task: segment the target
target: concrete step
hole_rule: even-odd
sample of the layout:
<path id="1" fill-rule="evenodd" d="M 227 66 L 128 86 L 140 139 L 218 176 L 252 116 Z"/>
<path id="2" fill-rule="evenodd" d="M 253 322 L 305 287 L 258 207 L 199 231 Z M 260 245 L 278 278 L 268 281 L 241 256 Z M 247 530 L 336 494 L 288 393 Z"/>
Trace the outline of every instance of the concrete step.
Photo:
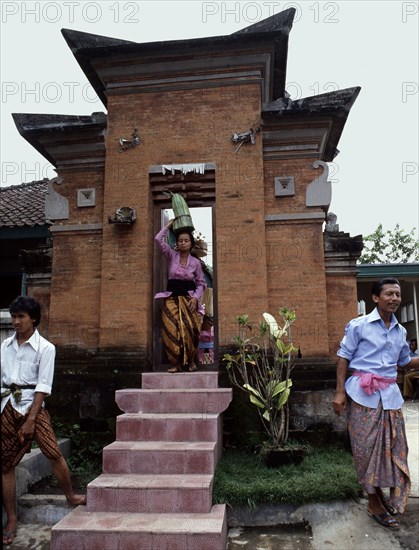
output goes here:
<path id="1" fill-rule="evenodd" d="M 102 474 L 88 485 L 87 492 L 87 511 L 92 512 L 98 511 L 115 512 L 150 513 L 208 513 L 211 511 L 213 475 L 151 475 L 131 474 L 127 475 L 115 474 Z"/>
<path id="2" fill-rule="evenodd" d="M 210 388 L 214 389 L 218 388 L 218 372 L 199 372 L 191 373 L 187 372 L 175 373 L 164 373 L 155 372 L 151 373 L 142 373 L 141 377 L 142 385 L 142 389 L 170 389 L 181 388 L 185 389 L 198 388 Z"/>
<path id="3" fill-rule="evenodd" d="M 116 403 L 121 410 L 126 413 L 169 413 L 173 414 L 186 413 L 207 413 L 218 414 L 226 410 L 232 398 L 232 392 L 231 388 L 206 389 L 195 389 L 125 389 L 116 391 Z"/>
<path id="4" fill-rule="evenodd" d="M 225 550 L 227 538 L 227 526 L 225 505 L 214 505 L 209 514 L 178 514 L 149 514 L 106 512 L 89 512 L 83 507 L 79 506 L 52 528 L 51 550 L 140 550 Z"/>
<path id="5" fill-rule="evenodd" d="M 28 524 L 34 524 L 38 523 L 52 526 L 70 513 L 73 508 L 68 505 L 65 496 L 60 494 L 46 494 L 44 495 L 27 493 L 19 497 L 17 501 L 17 507 L 19 523 Z"/>
<path id="6" fill-rule="evenodd" d="M 185 441 L 189 442 L 198 441 L 217 441 L 221 434 L 221 416 L 217 414 L 204 414 L 200 413 L 188 414 L 184 413 L 180 414 L 171 414 L 133 413 L 126 413 L 117 417 L 116 432 L 116 439 L 120 441 Z"/>
<path id="7" fill-rule="evenodd" d="M 169 442 L 115 441 L 103 449 L 103 473 L 117 473 L 128 474 L 132 473 L 149 474 L 214 474 L 215 468 L 218 458 L 218 444 L 214 442 Z"/>

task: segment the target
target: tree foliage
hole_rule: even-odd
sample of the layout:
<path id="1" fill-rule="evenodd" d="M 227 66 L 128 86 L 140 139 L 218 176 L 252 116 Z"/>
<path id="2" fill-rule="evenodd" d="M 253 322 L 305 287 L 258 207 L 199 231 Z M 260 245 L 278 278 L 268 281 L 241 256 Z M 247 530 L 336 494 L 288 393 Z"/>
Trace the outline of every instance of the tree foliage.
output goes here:
<path id="1" fill-rule="evenodd" d="M 364 249 L 358 263 L 365 264 L 388 263 L 406 263 L 419 261 L 419 241 L 415 236 L 415 227 L 408 233 L 397 224 L 393 230 L 384 230 L 381 222 L 374 232 L 364 238 Z"/>

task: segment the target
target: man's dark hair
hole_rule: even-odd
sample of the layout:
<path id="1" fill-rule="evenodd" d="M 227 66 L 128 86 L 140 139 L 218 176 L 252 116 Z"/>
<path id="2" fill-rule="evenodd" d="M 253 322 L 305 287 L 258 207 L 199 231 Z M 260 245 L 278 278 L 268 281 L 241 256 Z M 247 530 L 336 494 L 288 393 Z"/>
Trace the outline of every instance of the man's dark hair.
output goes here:
<path id="1" fill-rule="evenodd" d="M 372 295 L 379 296 L 380 296 L 382 290 L 384 285 L 389 284 L 394 285 L 398 285 L 400 288 L 400 283 L 397 278 L 391 277 L 387 277 L 381 279 L 373 284 L 371 291 Z"/>
<path id="2" fill-rule="evenodd" d="M 41 318 L 41 309 L 40 305 L 34 298 L 27 296 L 19 296 L 10 304 L 9 309 L 9 314 L 27 313 L 34 322 L 34 327 L 38 326 L 40 322 Z"/>
<path id="3" fill-rule="evenodd" d="M 410 341 L 410 343 L 414 343 L 417 344 L 417 339 L 415 338 L 411 338 Z"/>

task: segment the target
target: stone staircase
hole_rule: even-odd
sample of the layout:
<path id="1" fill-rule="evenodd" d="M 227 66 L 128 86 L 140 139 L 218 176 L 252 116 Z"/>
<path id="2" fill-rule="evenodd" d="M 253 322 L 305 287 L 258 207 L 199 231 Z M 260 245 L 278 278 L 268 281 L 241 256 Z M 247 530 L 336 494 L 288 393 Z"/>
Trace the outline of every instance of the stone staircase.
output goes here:
<path id="1" fill-rule="evenodd" d="M 227 542 L 227 522 L 225 505 L 212 505 L 212 488 L 214 471 L 222 452 L 222 427 L 221 414 L 228 406 L 232 398 L 232 389 L 218 387 L 218 372 L 199 372 L 195 373 L 143 373 L 142 388 L 116 391 L 116 403 L 124 413 L 117 418 L 116 441 L 103 449 L 103 473 L 87 486 L 87 507 L 79 506 L 52 528 L 51 550 L 225 550 Z"/>

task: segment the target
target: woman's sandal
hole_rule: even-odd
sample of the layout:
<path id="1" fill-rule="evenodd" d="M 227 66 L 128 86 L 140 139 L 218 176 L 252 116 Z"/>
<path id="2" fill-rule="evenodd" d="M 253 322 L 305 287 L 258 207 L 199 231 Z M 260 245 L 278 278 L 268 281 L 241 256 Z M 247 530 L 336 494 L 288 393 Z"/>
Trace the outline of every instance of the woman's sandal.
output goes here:
<path id="1" fill-rule="evenodd" d="M 368 511 L 368 515 L 372 518 L 378 523 L 383 526 L 389 528 L 394 531 L 399 530 L 399 526 L 397 522 L 389 513 L 379 514 L 373 514 L 369 509 Z"/>
<path id="2" fill-rule="evenodd" d="M 189 372 L 193 372 L 197 371 L 197 366 L 194 364 L 189 367 Z"/>
<path id="3" fill-rule="evenodd" d="M 169 373 L 176 373 L 181 372 L 181 371 L 180 367 L 176 366 L 170 368 L 166 371 Z"/>

